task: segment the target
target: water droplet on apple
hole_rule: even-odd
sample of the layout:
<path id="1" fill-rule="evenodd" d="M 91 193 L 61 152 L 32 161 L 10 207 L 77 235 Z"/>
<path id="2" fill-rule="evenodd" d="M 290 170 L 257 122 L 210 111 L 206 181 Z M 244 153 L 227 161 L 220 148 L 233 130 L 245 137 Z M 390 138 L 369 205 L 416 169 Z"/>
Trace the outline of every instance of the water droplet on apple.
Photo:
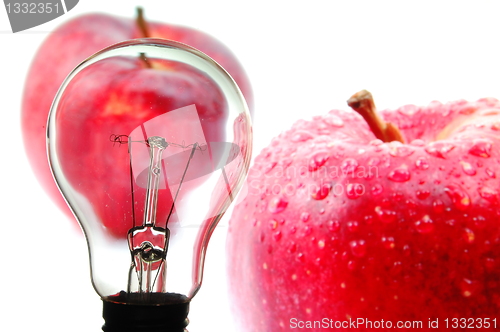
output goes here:
<path id="1" fill-rule="evenodd" d="M 340 167 L 343 174 L 347 175 L 351 174 L 355 174 L 354 173 L 357 168 L 359 164 L 358 161 L 352 158 L 346 158 L 342 163 Z"/>
<path id="2" fill-rule="evenodd" d="M 430 219 L 429 215 L 426 215 L 416 222 L 415 223 L 415 227 L 418 232 L 422 234 L 426 234 L 431 233 L 434 229 L 434 223 L 432 219 Z"/>
<path id="3" fill-rule="evenodd" d="M 424 149 L 427 153 L 435 157 L 446 159 L 448 153 L 453 150 L 455 146 L 448 142 L 440 141 L 436 141 L 427 145 Z"/>
<path id="4" fill-rule="evenodd" d="M 375 140 L 371 140 L 369 143 L 369 145 L 374 146 L 379 146 L 385 143 L 382 140 L 378 139 L 373 139 Z"/>
<path id="5" fill-rule="evenodd" d="M 265 174 L 269 173 L 277 164 L 278 163 L 274 161 L 272 162 L 271 162 L 267 164 L 263 167 L 263 170 Z"/>
<path id="6" fill-rule="evenodd" d="M 461 293 L 464 297 L 469 297 L 473 296 L 477 288 L 476 282 L 475 282 L 472 280 L 464 277 L 460 283 L 460 287 Z"/>
<path id="7" fill-rule="evenodd" d="M 303 212 L 301 215 L 300 219 L 304 222 L 305 222 L 309 221 L 310 217 L 310 214 L 307 212 Z"/>
<path id="8" fill-rule="evenodd" d="M 323 120 L 326 124 L 336 127 L 343 127 L 344 125 L 344 121 L 339 117 L 335 115 L 331 114 L 324 117 Z"/>
<path id="9" fill-rule="evenodd" d="M 453 226 L 452 227 L 456 225 L 457 223 L 455 219 L 450 219 L 446 221 L 445 224 L 449 226 Z"/>
<path id="10" fill-rule="evenodd" d="M 278 227 L 278 223 L 277 221 L 273 219 L 274 220 L 271 220 L 269 225 L 272 230 L 274 230 Z"/>
<path id="11" fill-rule="evenodd" d="M 300 252 L 296 255 L 296 259 L 300 262 L 305 262 L 305 255 L 301 252 Z"/>
<path id="12" fill-rule="evenodd" d="M 356 232 L 359 228 L 359 223 L 356 221 L 350 221 L 346 223 L 347 229 L 351 232 Z"/>
<path id="13" fill-rule="evenodd" d="M 469 153 L 475 156 L 486 158 L 489 158 L 491 154 L 492 146 L 492 141 L 488 139 L 477 139 L 473 141 L 473 144 L 469 150 Z"/>
<path id="14" fill-rule="evenodd" d="M 417 107 L 419 106 L 408 104 L 410 105 L 405 105 L 401 107 L 397 110 L 397 112 L 403 115 L 409 116 L 413 116 L 418 113 L 420 112 L 420 107 Z"/>
<path id="15" fill-rule="evenodd" d="M 395 169 L 388 174 L 388 179 L 395 182 L 405 182 L 409 180 L 410 180 L 411 175 L 409 170 L 404 166 Z"/>
<path id="16" fill-rule="evenodd" d="M 329 153 L 324 151 L 321 151 L 316 153 L 310 158 L 308 170 L 311 172 L 316 171 L 317 169 L 325 164 L 329 157 Z"/>
<path id="17" fill-rule="evenodd" d="M 416 151 L 410 147 L 399 142 L 394 141 L 390 143 L 389 154 L 394 157 L 406 157 L 411 155 Z"/>
<path id="18" fill-rule="evenodd" d="M 430 195 L 430 191 L 426 190 L 417 190 L 416 193 L 416 197 L 421 200 L 423 200 L 429 197 Z"/>
<path id="19" fill-rule="evenodd" d="M 385 223 L 390 223 L 395 221 L 397 216 L 395 211 L 384 209 L 383 210 L 380 206 L 376 206 L 375 209 L 374 208 L 376 214 L 381 221 Z"/>
<path id="20" fill-rule="evenodd" d="M 403 249 L 403 254 L 406 256 L 410 256 L 411 252 L 411 249 L 409 245 L 407 244 L 405 245 L 404 245 L 402 249 Z"/>
<path id="21" fill-rule="evenodd" d="M 475 239 L 475 235 L 473 231 L 467 228 L 465 228 L 463 237 L 466 242 L 470 244 L 472 244 L 473 243 Z"/>
<path id="22" fill-rule="evenodd" d="M 260 199 L 261 201 L 266 199 L 268 195 L 267 192 L 262 192 L 260 196 Z M 262 190 L 262 187 L 261 188 Z"/>
<path id="23" fill-rule="evenodd" d="M 376 184 L 372 186 L 371 190 L 372 194 L 376 196 L 377 195 L 381 194 L 383 192 L 383 188 L 381 184 Z"/>
<path id="24" fill-rule="evenodd" d="M 347 264 L 347 268 L 352 271 L 353 270 L 355 270 L 356 266 L 356 262 L 351 260 L 351 262 L 350 260 Z"/>
<path id="25" fill-rule="evenodd" d="M 469 163 L 464 161 L 460 161 L 460 163 L 462 167 L 463 172 L 468 175 L 472 176 L 476 174 L 476 171 L 474 167 Z"/>
<path id="26" fill-rule="evenodd" d="M 486 227 L 487 223 L 486 218 L 480 215 L 477 216 L 472 218 L 473 222 L 474 220 L 474 225 L 479 229 L 484 229 Z"/>
<path id="27" fill-rule="evenodd" d="M 273 234 L 273 238 L 275 241 L 279 241 L 282 237 L 282 235 L 281 231 L 278 231 Z"/>
<path id="28" fill-rule="evenodd" d="M 327 183 L 322 183 L 311 188 L 311 197 L 316 200 L 322 200 L 326 198 L 330 192 L 331 188 L 331 184 Z"/>
<path id="29" fill-rule="evenodd" d="M 485 258 L 484 264 L 487 270 L 491 271 L 494 270 L 496 263 L 495 259 L 490 257 L 486 257 L 488 258 Z"/>
<path id="30" fill-rule="evenodd" d="M 265 234 L 262 232 L 260 235 L 259 239 L 262 244 L 265 240 Z"/>
<path id="31" fill-rule="evenodd" d="M 293 163 L 293 158 L 286 157 L 288 158 L 284 158 L 280 160 L 280 164 L 284 167 L 282 168 L 287 168 L 289 166 Z"/>
<path id="32" fill-rule="evenodd" d="M 374 157 L 373 157 L 369 159 L 367 163 L 369 167 L 370 166 L 378 166 L 380 163 L 380 158 Z"/>
<path id="33" fill-rule="evenodd" d="M 318 243 L 317 242 L 319 248 L 322 249 L 325 247 L 325 241 L 323 240 L 319 240 Z"/>
<path id="34" fill-rule="evenodd" d="M 403 200 L 404 198 L 404 194 L 401 192 L 397 191 L 392 193 L 391 194 L 390 196 L 393 201 L 399 202 Z M 411 205 L 411 202 L 410 203 Z"/>
<path id="35" fill-rule="evenodd" d="M 461 187 L 457 185 L 450 184 L 444 188 L 444 190 L 449 197 L 451 198 L 452 202 L 456 208 L 462 211 L 466 210 L 471 205 L 471 201 L 468 194 Z"/>
<path id="36" fill-rule="evenodd" d="M 288 202 L 285 198 L 281 197 L 275 197 L 270 200 L 268 207 L 269 212 L 273 213 L 274 214 L 282 212 L 287 207 L 288 203 Z"/>
<path id="37" fill-rule="evenodd" d="M 381 238 L 383 246 L 387 249 L 394 249 L 395 247 L 395 241 L 393 237 L 385 237 L 385 236 Z"/>
<path id="38" fill-rule="evenodd" d="M 395 261 L 391 267 L 390 269 L 390 273 L 393 277 L 396 276 L 400 275 L 403 269 L 403 267 L 402 262 L 399 261 Z"/>
<path id="39" fill-rule="evenodd" d="M 311 133 L 304 131 L 296 131 L 291 138 L 291 141 L 294 142 L 304 142 L 313 138 L 313 136 Z"/>
<path id="40" fill-rule="evenodd" d="M 494 171 L 489 168 L 486 168 L 485 171 L 487 175 L 491 178 L 496 178 L 496 175 Z"/>
<path id="41" fill-rule="evenodd" d="M 415 139 L 410 142 L 410 145 L 415 146 L 416 146 L 420 147 L 425 145 L 425 141 L 424 141 L 421 139 Z"/>
<path id="42" fill-rule="evenodd" d="M 484 199 L 491 203 L 495 203 L 497 200 L 498 195 L 498 191 L 492 188 L 491 188 L 484 186 L 479 188 L 478 189 L 479 195 Z"/>
<path id="43" fill-rule="evenodd" d="M 351 253 L 355 256 L 357 257 L 361 257 L 365 256 L 366 252 L 366 244 L 364 240 L 356 240 L 350 242 L 349 245 L 351 249 Z"/>
<path id="44" fill-rule="evenodd" d="M 333 232 L 337 232 L 340 228 L 340 224 L 338 220 L 333 220 L 328 222 L 328 226 L 329 230 Z"/>
<path id="45" fill-rule="evenodd" d="M 438 199 L 434 201 L 432 205 L 434 213 L 442 213 L 444 210 L 444 203 L 440 200 Z"/>
<path id="46" fill-rule="evenodd" d="M 421 170 L 425 170 L 429 168 L 429 164 L 427 158 L 421 157 L 417 159 L 415 163 L 416 167 Z"/>
<path id="47" fill-rule="evenodd" d="M 364 194 L 365 194 L 365 188 L 362 184 L 356 183 L 348 183 L 346 187 L 346 194 L 349 199 L 356 199 L 360 197 Z"/>

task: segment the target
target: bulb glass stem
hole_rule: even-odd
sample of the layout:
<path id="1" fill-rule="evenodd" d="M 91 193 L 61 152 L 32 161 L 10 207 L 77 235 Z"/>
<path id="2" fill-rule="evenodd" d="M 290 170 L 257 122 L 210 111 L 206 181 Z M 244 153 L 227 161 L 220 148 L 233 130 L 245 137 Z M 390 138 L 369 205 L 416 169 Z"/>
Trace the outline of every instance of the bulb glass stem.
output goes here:
<path id="1" fill-rule="evenodd" d="M 162 154 L 167 146 L 167 141 L 162 137 L 154 136 L 147 139 L 150 150 L 150 168 L 148 174 L 148 179 L 145 209 L 143 226 L 155 226 L 156 222 L 156 216 L 159 184 L 161 176 L 161 168 Z"/>
<path id="2" fill-rule="evenodd" d="M 148 180 L 147 184 L 144 217 L 142 226 L 132 228 L 129 232 L 128 239 L 133 261 L 132 263 L 137 275 L 139 292 L 140 293 L 163 292 L 166 269 L 162 268 L 165 263 L 170 233 L 168 228 L 156 227 L 156 221 L 158 194 L 161 172 L 162 155 L 168 144 L 163 137 L 153 136 L 146 139 L 149 148 L 150 160 L 148 172 Z M 133 274 L 129 273 L 128 289 L 130 290 L 132 282 Z"/>

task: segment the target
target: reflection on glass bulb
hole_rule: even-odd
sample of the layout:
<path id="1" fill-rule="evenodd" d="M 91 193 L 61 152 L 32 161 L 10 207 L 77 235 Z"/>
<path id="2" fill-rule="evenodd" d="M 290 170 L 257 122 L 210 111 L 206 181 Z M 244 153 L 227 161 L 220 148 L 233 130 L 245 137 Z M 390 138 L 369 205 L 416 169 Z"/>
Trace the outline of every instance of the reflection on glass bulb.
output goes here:
<path id="1" fill-rule="evenodd" d="M 57 183 L 85 233 L 89 248 L 93 286 L 104 301 L 105 331 L 115 331 L 127 326 L 142 326 L 130 330 L 149 329 L 153 326 L 185 326 L 185 316 L 178 318 L 169 316 L 187 315 L 188 304 L 201 285 L 204 258 L 210 235 L 239 190 L 250 162 L 252 131 L 246 104 L 236 84 L 224 70 L 204 54 L 185 45 L 163 40 L 143 39 L 121 43 L 101 51 L 78 66 L 66 79 L 56 97 L 49 117 L 48 132 L 49 161 Z M 157 316 L 151 313 L 160 310 Z"/>

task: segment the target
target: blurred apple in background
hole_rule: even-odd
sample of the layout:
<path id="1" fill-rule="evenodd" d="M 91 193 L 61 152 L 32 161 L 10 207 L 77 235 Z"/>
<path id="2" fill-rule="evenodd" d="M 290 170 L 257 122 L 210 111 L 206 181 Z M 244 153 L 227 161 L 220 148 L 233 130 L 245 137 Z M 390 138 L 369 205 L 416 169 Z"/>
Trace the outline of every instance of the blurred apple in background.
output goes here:
<path id="1" fill-rule="evenodd" d="M 293 328 L 306 328 L 310 331 L 339 328 L 333 323 L 359 319 L 390 322 L 395 328 L 397 321 L 423 321 L 423 329 L 427 328 L 428 320 L 439 319 L 439 328 L 454 327 L 452 319 L 467 319 L 465 326 L 497 328 L 500 305 L 500 175 L 498 169 L 500 158 L 500 102 L 495 99 L 482 99 L 476 102 L 459 101 L 446 104 L 435 102 L 426 107 L 407 105 L 396 110 L 377 113 L 370 93 L 363 91 L 349 99 L 349 105 L 358 112 L 334 110 L 308 121 L 302 120 L 276 138 L 256 158 L 247 180 L 248 195 L 234 210 L 229 227 L 227 250 L 231 295 L 242 331 L 289 331 Z M 376 329 L 373 325 L 357 325 L 363 330 Z M 319 321 L 323 325 L 312 325 L 311 321 Z"/>
<path id="2" fill-rule="evenodd" d="M 253 102 L 250 84 L 242 66 L 227 47 L 212 37 L 200 31 L 185 27 L 160 23 L 146 22 L 140 8 L 137 19 L 126 19 L 103 14 L 88 14 L 75 18 L 61 26 L 48 36 L 36 54 L 26 80 L 22 106 L 22 130 L 26 153 L 37 178 L 51 198 L 69 215 L 71 214 L 54 182 L 48 166 L 46 152 L 46 123 L 51 104 L 60 85 L 71 70 L 88 57 L 98 51 L 113 44 L 135 38 L 152 37 L 178 41 L 198 49 L 211 57 L 229 72 L 239 86 L 251 110 Z M 146 102 L 153 102 L 149 94 L 151 91 L 160 92 L 168 98 L 170 106 L 182 107 L 193 103 L 202 91 L 202 87 L 193 87 L 180 93 L 169 89 L 169 81 L 189 85 L 189 75 L 200 75 L 193 73 L 182 66 L 171 65 L 166 68 L 152 68 L 156 75 L 163 83 L 162 87 L 152 86 L 158 82 L 138 84 L 132 91 L 133 82 L 127 87 L 125 82 L 114 91 L 107 91 L 109 98 L 104 98 L 100 101 L 85 101 L 85 88 L 82 89 L 78 103 L 95 109 L 87 110 L 88 117 L 98 117 L 110 107 L 115 107 L 115 115 L 108 113 L 107 116 L 116 116 L 116 121 L 124 121 L 123 112 L 124 105 L 131 105 L 131 95 L 136 100 L 143 100 L 136 106 L 143 107 Z M 138 73 L 143 67 L 139 61 L 128 66 L 122 66 L 119 78 L 129 75 L 149 75 Z M 211 109 L 200 110 L 200 118 L 206 118 Z M 158 115 L 153 111 L 146 111 L 144 119 Z M 132 125 L 138 125 L 136 120 L 123 126 L 133 129 Z M 93 82 L 86 82 L 84 86 L 89 89 Z M 122 215 L 118 209 L 111 217 Z M 214 93 L 214 107 L 217 103 L 217 93 Z M 100 179 L 101 186 L 105 185 L 106 179 Z M 110 101 L 112 96 L 115 98 L 112 106 Z M 117 233 L 124 233 L 118 226 Z M 216 132 L 216 128 L 212 128 L 212 133 Z"/>

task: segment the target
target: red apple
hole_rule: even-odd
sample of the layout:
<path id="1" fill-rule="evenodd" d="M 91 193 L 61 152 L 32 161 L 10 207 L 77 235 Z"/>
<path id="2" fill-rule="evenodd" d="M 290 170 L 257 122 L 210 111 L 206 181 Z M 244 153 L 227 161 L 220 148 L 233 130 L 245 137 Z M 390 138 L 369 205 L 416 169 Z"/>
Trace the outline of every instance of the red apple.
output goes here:
<path id="1" fill-rule="evenodd" d="M 248 79 L 243 69 L 229 49 L 214 38 L 202 32 L 190 28 L 160 23 L 145 23 L 140 10 L 137 20 L 119 18 L 102 14 L 89 14 L 71 20 L 54 31 L 44 42 L 36 54 L 27 77 L 22 106 L 22 129 L 26 152 L 34 173 L 42 186 L 61 209 L 70 214 L 65 202 L 55 184 L 48 166 L 45 143 L 47 119 L 51 104 L 59 87 L 65 78 L 73 68 L 89 56 L 102 49 L 116 43 L 131 39 L 145 37 L 153 37 L 173 40 L 184 43 L 200 50 L 210 56 L 229 72 L 241 89 L 252 110 L 252 93 Z M 155 88 L 144 84 L 138 93 L 147 99 L 147 90 Z M 190 74 L 183 70 L 179 70 L 179 76 Z M 106 105 L 97 105 L 101 111 L 105 109 Z M 181 98 L 188 97 L 195 97 L 183 94 Z M 173 99 L 181 99 L 172 95 Z"/>
<path id="2" fill-rule="evenodd" d="M 401 324 L 428 331 L 430 322 L 441 329 L 485 326 L 500 328 L 500 290 L 500 173 L 500 102 L 495 99 L 482 99 L 475 102 L 458 101 L 446 104 L 435 102 L 426 107 L 404 106 L 395 111 L 376 112 L 370 93 L 363 91 L 349 99 L 349 105 L 359 112 L 334 110 L 308 121 L 300 121 L 272 141 L 255 160 L 247 181 L 249 194 L 234 210 L 230 223 L 227 248 L 231 294 L 243 331 L 288 331 L 301 328 L 317 331 L 356 327 L 362 330 L 378 330 Z"/>

